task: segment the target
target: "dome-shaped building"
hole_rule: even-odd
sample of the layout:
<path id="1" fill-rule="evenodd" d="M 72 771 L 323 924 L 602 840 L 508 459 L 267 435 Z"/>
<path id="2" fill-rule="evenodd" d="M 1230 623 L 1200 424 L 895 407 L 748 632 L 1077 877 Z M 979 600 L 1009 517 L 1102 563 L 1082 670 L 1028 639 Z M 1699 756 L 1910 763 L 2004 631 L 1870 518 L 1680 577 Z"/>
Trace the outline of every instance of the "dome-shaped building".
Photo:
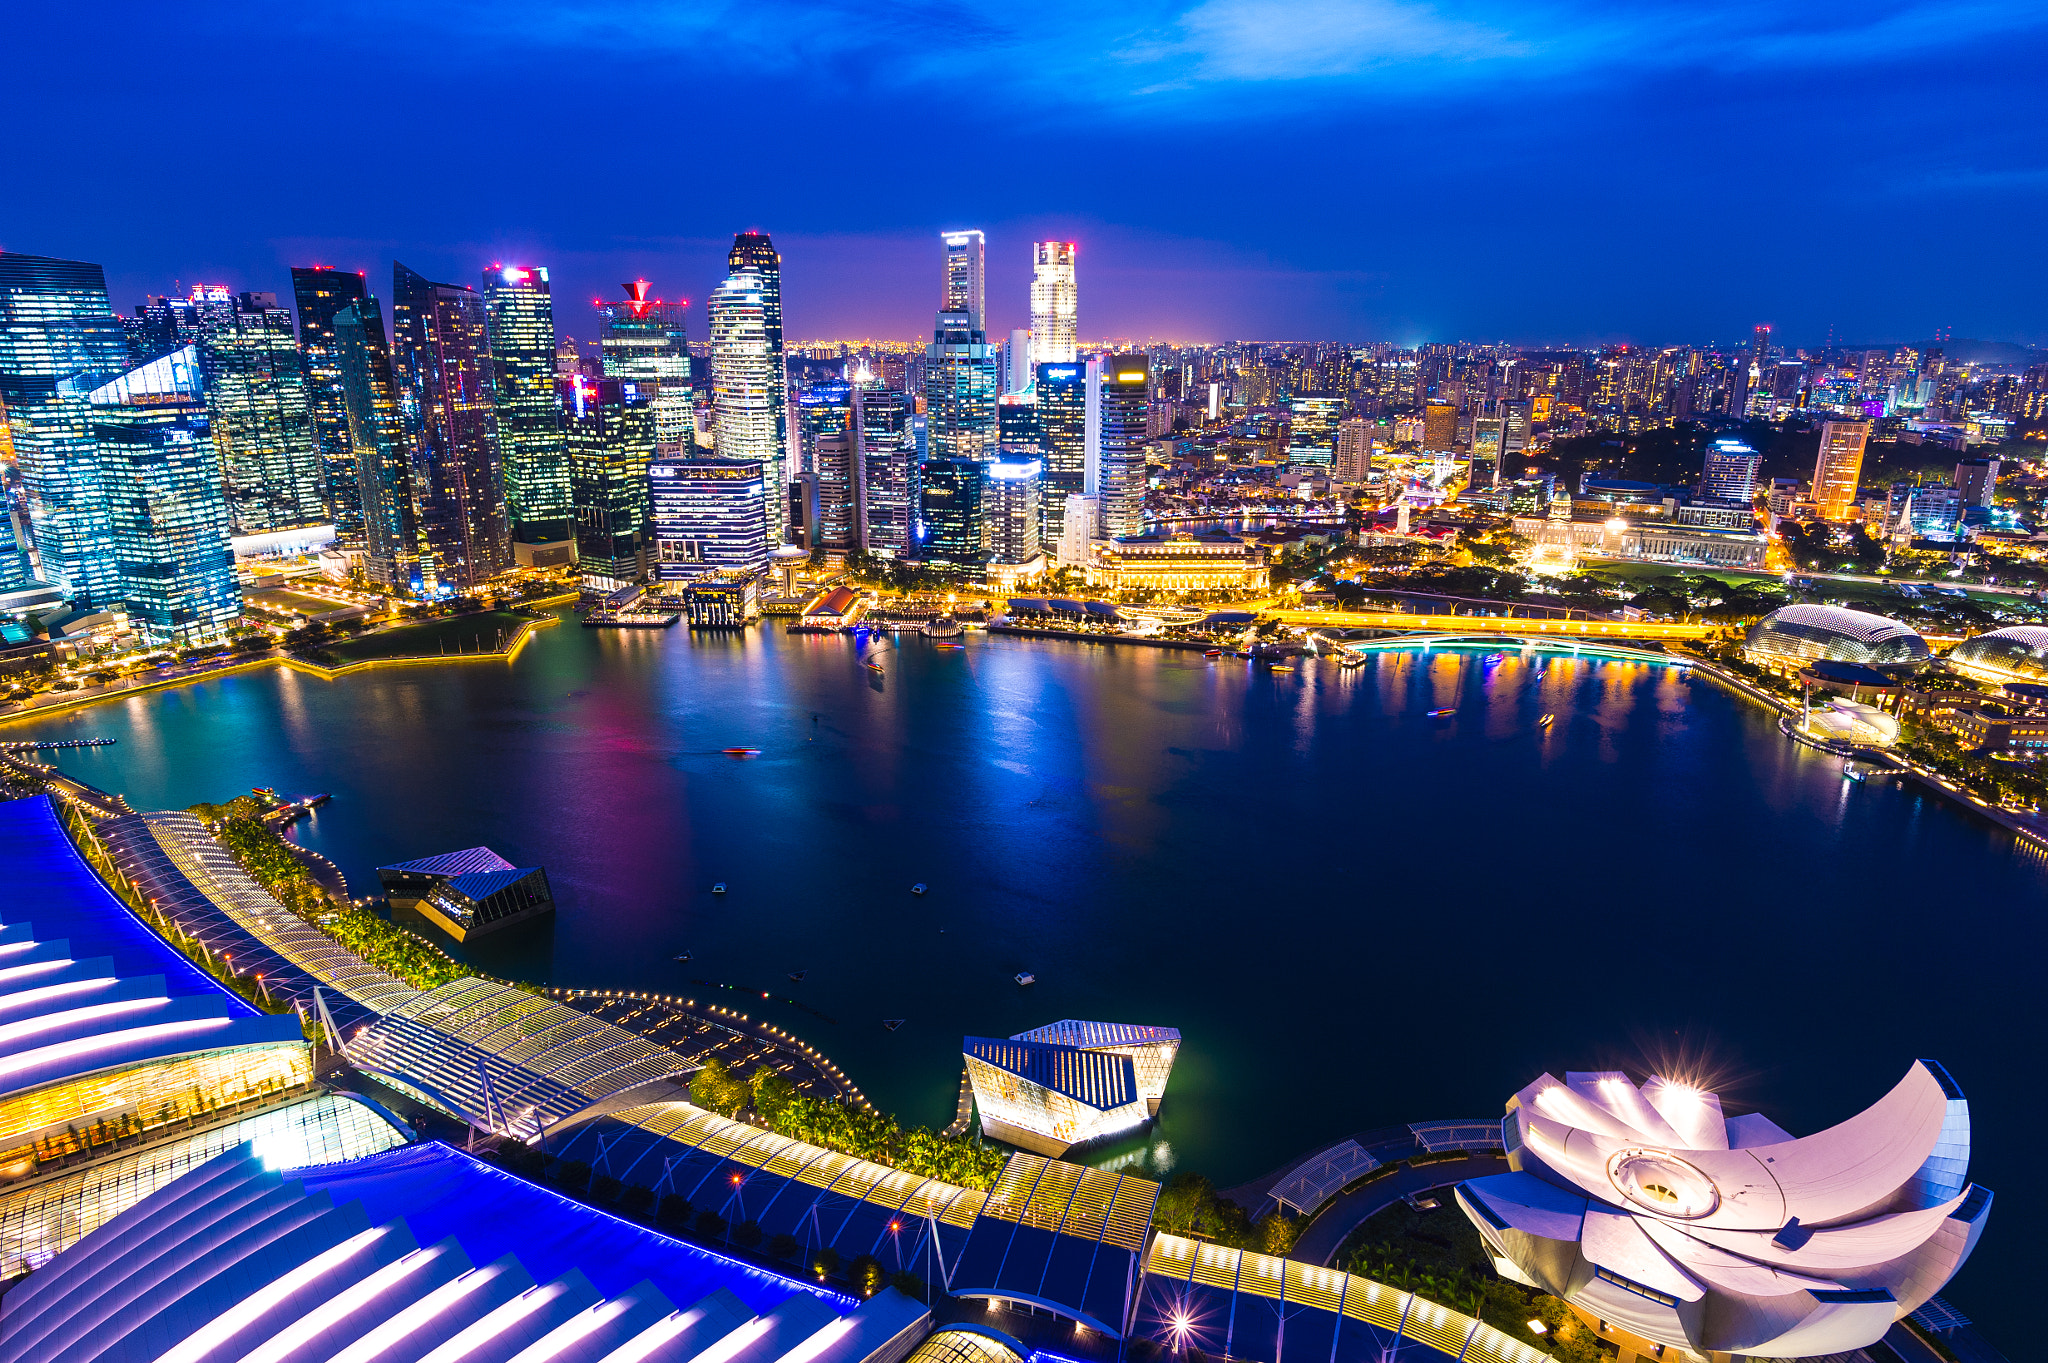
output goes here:
<path id="1" fill-rule="evenodd" d="M 1966 674 L 1997 683 L 2024 682 L 2048 682 L 2048 628 L 2033 626 L 2012 626 L 1974 636 L 1962 642 L 1948 656 L 1948 662 Z"/>
<path id="2" fill-rule="evenodd" d="M 1744 648 L 1752 660 L 1767 666 L 1800 664 L 1817 659 L 1832 659 L 1874 666 L 1916 663 L 1931 656 L 1927 644 L 1911 627 L 1887 617 L 1841 607 L 1795 603 L 1775 610 L 1748 628 Z"/>

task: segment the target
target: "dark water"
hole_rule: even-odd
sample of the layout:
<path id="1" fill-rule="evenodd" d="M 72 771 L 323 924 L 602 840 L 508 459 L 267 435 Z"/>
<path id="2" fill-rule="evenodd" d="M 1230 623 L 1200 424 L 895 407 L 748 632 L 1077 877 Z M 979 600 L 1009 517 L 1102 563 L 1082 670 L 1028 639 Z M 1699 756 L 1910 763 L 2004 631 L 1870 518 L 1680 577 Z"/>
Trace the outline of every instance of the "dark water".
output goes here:
<path id="1" fill-rule="evenodd" d="M 151 808 L 225 798 L 255 784 L 336 797 L 300 835 L 370 889 L 377 864 L 485 842 L 518 863 L 546 865 L 562 907 L 551 932 L 478 958 L 493 969 L 569 985 L 658 989 L 718 1000 L 687 982 L 697 976 L 791 993 L 835 1022 L 777 1004 L 754 1010 L 821 1047 L 882 1105 L 932 1125 L 950 1118 L 962 1033 L 1005 1035 L 1066 1016 L 1178 1025 L 1186 1039 L 1160 1124 L 1122 1155 L 1235 1183 L 1358 1128 L 1437 1117 L 1490 1115 L 1537 1072 L 1674 1063 L 1801 1134 L 1845 1118 L 1886 1092 L 1916 1055 L 1942 1059 L 1973 1100 L 1976 1176 L 2001 1195 L 1979 1254 L 1949 1296 L 2010 1340 L 2040 1256 L 2020 1227 L 2043 1213 L 2044 1177 L 2023 1150 L 2045 1115 L 2034 1060 L 2043 1017 L 2039 908 L 2048 873 L 2001 834 L 1940 802 L 1876 781 L 1854 786 L 1746 703 L 1664 667 L 1558 659 L 1539 674 L 1515 655 L 1393 653 L 1348 673 L 1325 662 L 1277 676 L 1189 654 L 976 637 L 960 652 L 906 638 L 872 678 L 846 638 L 585 631 L 572 623 L 542 632 L 514 664 L 373 672 L 331 683 L 279 671 L 160 693 L 6 733 L 116 736 L 117 747 L 62 753 L 63 768 Z"/>

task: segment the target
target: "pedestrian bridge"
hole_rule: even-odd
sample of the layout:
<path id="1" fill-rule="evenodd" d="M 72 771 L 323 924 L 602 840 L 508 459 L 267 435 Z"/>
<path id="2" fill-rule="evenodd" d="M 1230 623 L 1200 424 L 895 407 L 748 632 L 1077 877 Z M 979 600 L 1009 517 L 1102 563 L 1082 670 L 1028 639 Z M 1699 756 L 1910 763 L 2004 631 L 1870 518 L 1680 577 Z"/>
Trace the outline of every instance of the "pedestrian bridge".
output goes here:
<path id="1" fill-rule="evenodd" d="M 1283 624 L 1312 627 L 1380 629 L 1457 636 L 1517 636 L 1533 640 L 1698 641 L 1710 638 L 1719 628 L 1714 625 L 1593 620 L 1539 619 L 1492 616 L 1428 615 L 1400 613 L 1278 609 L 1261 612 L 1262 618 L 1274 619 Z"/>

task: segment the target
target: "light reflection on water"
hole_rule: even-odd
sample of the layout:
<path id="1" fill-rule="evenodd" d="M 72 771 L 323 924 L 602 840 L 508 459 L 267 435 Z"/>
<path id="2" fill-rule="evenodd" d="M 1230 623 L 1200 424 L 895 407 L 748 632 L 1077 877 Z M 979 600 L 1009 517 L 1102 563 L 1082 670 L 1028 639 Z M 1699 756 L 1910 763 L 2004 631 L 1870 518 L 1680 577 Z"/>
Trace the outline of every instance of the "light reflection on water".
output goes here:
<path id="1" fill-rule="evenodd" d="M 2002 1199 L 1982 1251 L 1952 1296 L 1974 1315 L 1996 1314 L 1994 1286 L 2036 1266 L 2015 1227 L 2043 1212 L 2044 1177 L 2021 1152 L 2048 1112 L 2004 1038 L 2040 1036 L 2040 864 L 1951 808 L 1886 781 L 1846 788 L 1837 763 L 1785 742 L 1769 715 L 1665 666 L 1472 648 L 1378 654 L 1357 670 L 1318 660 L 1282 675 L 1189 653 L 981 638 L 942 652 L 910 636 L 878 649 L 887 675 L 875 680 L 845 637 L 580 630 L 572 621 L 539 633 L 514 665 L 374 671 L 334 682 L 272 671 L 166 692 L 8 732 L 113 735 L 119 746 L 61 753 L 60 765 L 149 809 L 223 798 L 256 785 L 336 796 L 300 834 L 368 889 L 378 864 L 482 843 L 548 871 L 563 905 L 552 930 L 486 950 L 490 968 L 564 983 L 696 993 L 692 977 L 792 991 L 836 1024 L 787 1009 L 763 1012 L 839 1061 L 878 1102 L 933 1125 L 951 1115 L 962 1034 L 1007 1035 L 1066 1016 L 1178 1025 L 1187 1044 L 1157 1128 L 1103 1157 L 1203 1171 L 1225 1186 L 1360 1128 L 1427 1118 L 1487 1116 L 1537 1072 L 1629 1066 L 1675 1036 L 1701 1038 L 1750 1078 L 1730 1099 L 1804 1132 L 1841 1120 L 1884 1093 L 1916 1055 L 1941 1057 L 1973 1098 L 1981 1177 Z"/>

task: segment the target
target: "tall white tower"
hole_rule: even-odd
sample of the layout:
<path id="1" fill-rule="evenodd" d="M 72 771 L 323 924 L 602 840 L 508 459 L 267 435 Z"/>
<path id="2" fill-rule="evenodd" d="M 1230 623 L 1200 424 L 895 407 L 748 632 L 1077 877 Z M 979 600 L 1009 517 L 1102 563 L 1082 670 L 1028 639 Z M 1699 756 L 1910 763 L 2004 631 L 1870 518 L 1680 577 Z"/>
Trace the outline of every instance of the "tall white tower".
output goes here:
<path id="1" fill-rule="evenodd" d="M 941 312 L 964 312 L 970 315 L 972 329 L 985 332 L 985 235 L 977 229 L 942 233 L 945 249 L 945 268 L 944 291 Z"/>
<path id="2" fill-rule="evenodd" d="M 1077 290 L 1075 264 L 1076 244 L 1072 242 L 1042 242 L 1034 244 L 1034 271 L 1031 289 L 1031 312 L 1035 362 L 1069 364 L 1077 359 Z"/>

